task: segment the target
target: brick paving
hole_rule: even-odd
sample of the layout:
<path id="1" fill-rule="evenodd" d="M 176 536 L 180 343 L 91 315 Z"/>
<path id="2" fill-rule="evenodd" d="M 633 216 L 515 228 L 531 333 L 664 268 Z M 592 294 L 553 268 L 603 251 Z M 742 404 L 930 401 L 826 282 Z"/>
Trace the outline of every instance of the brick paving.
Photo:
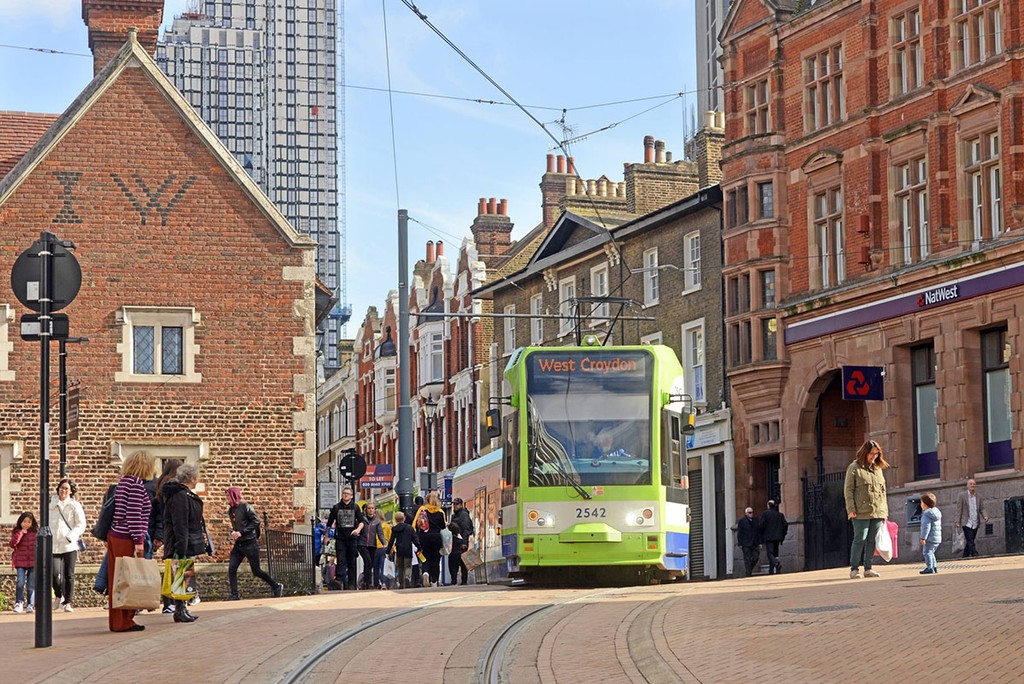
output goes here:
<path id="1" fill-rule="evenodd" d="M 397 681 L 462 683 L 480 681 L 480 657 L 495 634 L 513 619 L 541 606 L 553 605 L 517 634 L 504 670 L 508 682 L 680 682 L 705 684 L 761 681 L 800 682 L 865 681 L 1024 682 L 1024 585 L 1021 581 L 1024 556 L 941 563 L 939 575 L 921 576 L 917 565 L 881 566 L 882 578 L 849 580 L 846 568 L 717 582 L 596 590 L 542 590 L 471 587 L 392 592 L 347 592 L 308 597 L 200 604 L 195 612 L 202 617 L 193 625 L 175 625 L 169 616 L 150 613 L 139 618 L 146 632 L 115 635 L 106 630 L 106 611 L 86 608 L 54 615 L 53 648 L 35 650 L 33 616 L 0 614 L 4 680 L 18 682 L 132 682 L 170 658 L 180 657 L 183 676 L 201 682 L 277 682 L 309 653 L 334 637 L 386 614 L 418 606 L 423 610 L 365 631 L 307 680 L 351 683 Z"/>

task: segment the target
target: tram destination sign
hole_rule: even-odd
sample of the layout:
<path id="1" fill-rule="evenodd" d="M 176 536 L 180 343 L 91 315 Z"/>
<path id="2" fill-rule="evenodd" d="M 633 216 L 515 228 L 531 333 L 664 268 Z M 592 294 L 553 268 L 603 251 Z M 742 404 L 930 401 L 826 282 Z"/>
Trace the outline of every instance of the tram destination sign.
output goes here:
<path id="1" fill-rule="evenodd" d="M 648 356 L 646 352 L 617 352 L 605 353 L 589 352 L 555 353 L 534 353 L 531 358 L 534 376 L 565 376 L 572 375 L 634 377 L 645 377 L 647 370 Z"/>

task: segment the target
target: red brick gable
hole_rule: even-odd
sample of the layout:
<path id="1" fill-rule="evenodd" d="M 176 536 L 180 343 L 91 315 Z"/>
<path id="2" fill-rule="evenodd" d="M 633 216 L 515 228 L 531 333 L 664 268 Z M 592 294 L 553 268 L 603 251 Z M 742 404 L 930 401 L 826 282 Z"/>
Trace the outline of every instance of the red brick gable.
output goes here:
<path id="1" fill-rule="evenodd" d="M 4 177 L 21 159 L 43 135 L 59 116 L 55 114 L 48 114 L 0 111 L 0 180 Z"/>

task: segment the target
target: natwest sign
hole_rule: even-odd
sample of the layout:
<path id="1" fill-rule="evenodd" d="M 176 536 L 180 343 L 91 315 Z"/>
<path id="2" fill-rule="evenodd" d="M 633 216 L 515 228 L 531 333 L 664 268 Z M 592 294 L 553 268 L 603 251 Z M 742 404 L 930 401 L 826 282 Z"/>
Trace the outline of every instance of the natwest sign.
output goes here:
<path id="1" fill-rule="evenodd" d="M 928 291 L 923 292 L 918 295 L 917 304 L 918 307 L 925 307 L 958 299 L 960 295 L 959 286 L 957 283 L 952 285 L 939 287 Z"/>

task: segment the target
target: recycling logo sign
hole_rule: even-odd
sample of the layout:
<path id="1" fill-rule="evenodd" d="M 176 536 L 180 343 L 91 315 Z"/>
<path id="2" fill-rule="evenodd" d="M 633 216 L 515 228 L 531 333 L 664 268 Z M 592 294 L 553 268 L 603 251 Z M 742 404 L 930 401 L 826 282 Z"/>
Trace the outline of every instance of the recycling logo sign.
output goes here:
<path id="1" fill-rule="evenodd" d="M 875 400 L 884 400 L 884 368 L 880 367 L 858 366 L 842 366 L 843 399 L 856 401 Z"/>

